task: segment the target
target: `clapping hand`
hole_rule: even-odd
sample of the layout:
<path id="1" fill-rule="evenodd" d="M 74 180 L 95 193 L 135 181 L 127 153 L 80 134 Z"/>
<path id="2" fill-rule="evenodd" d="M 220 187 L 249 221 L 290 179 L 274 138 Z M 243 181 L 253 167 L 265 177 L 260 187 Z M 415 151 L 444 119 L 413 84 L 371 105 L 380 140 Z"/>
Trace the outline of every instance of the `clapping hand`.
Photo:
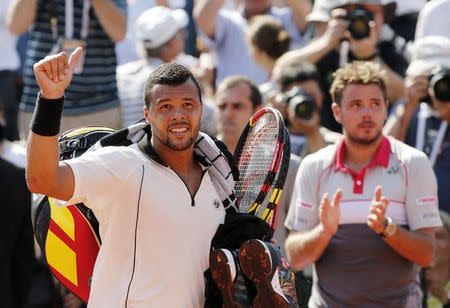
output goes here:
<path id="1" fill-rule="evenodd" d="M 386 223 L 386 215 L 385 217 L 387 207 L 389 203 L 388 199 L 382 195 L 382 190 L 381 186 L 377 186 L 375 190 L 375 195 L 370 207 L 369 214 L 367 218 L 367 224 L 375 233 L 380 234 L 384 231 Z"/>
<path id="2" fill-rule="evenodd" d="M 321 223 L 325 232 L 331 236 L 333 236 L 337 231 L 339 225 L 340 217 L 340 202 L 342 198 L 342 190 L 338 189 L 335 193 L 331 203 L 329 199 L 328 193 L 324 194 L 319 208 L 320 220 Z"/>

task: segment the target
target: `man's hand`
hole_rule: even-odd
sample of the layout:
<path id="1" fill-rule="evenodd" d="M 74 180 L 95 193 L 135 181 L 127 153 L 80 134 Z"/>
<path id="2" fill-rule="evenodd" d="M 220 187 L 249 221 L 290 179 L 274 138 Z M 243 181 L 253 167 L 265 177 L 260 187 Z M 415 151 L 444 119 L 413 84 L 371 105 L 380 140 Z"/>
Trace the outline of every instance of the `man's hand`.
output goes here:
<path id="1" fill-rule="evenodd" d="M 385 214 L 387 207 L 389 203 L 388 199 L 382 196 L 382 190 L 381 186 L 377 186 L 375 191 L 375 195 L 370 207 L 370 212 L 367 218 L 367 224 L 375 233 L 380 234 L 384 231 L 386 220 Z"/>
<path id="2" fill-rule="evenodd" d="M 82 53 L 82 48 L 78 46 L 69 57 L 66 52 L 62 52 L 55 55 L 50 55 L 34 64 L 33 68 L 42 96 L 48 99 L 56 99 L 62 97 L 66 88 L 68 87 L 72 79 L 73 73 Z"/>
<path id="3" fill-rule="evenodd" d="M 428 95 L 428 83 L 429 85 L 428 79 L 426 75 L 418 75 L 414 76 L 407 76 L 405 80 L 405 90 L 406 88 L 407 101 L 411 108 L 416 109 L 422 99 Z"/>
<path id="4" fill-rule="evenodd" d="M 324 36 L 327 40 L 327 41 L 333 48 L 340 44 L 345 37 L 346 30 L 349 23 L 345 20 L 346 10 L 339 8 L 335 9 L 331 12 L 331 18 L 327 25 L 326 32 L 325 30 Z"/>
<path id="5" fill-rule="evenodd" d="M 340 217 L 340 202 L 342 198 L 342 190 L 338 189 L 334 195 L 333 199 L 330 204 L 328 193 L 324 194 L 319 208 L 320 222 L 322 225 L 324 230 L 328 235 L 333 236 L 337 231 L 339 225 Z"/>

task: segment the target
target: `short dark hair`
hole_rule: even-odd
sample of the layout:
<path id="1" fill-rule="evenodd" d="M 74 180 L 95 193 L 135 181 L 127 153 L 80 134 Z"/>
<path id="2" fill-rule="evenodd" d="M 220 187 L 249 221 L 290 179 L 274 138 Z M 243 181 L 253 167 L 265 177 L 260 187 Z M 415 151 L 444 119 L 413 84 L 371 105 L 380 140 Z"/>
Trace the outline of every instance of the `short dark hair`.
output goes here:
<path id="1" fill-rule="evenodd" d="M 145 81 L 144 90 L 144 101 L 146 106 L 149 107 L 150 106 L 151 94 L 154 86 L 159 85 L 166 85 L 175 86 L 180 85 L 191 79 L 195 85 L 198 91 L 198 95 L 201 103 L 202 102 L 201 89 L 198 81 L 192 73 L 185 67 L 179 64 L 173 63 L 167 63 L 161 65 L 154 70 Z"/>
<path id="2" fill-rule="evenodd" d="M 281 72 L 279 81 L 282 91 L 286 91 L 292 84 L 312 80 L 316 80 L 320 85 L 320 75 L 317 69 L 313 64 L 304 62 L 300 63 L 294 63 L 284 68 Z"/>
<path id="3" fill-rule="evenodd" d="M 253 108 L 255 108 L 262 104 L 263 102 L 261 93 L 256 85 L 249 79 L 243 76 L 237 75 L 233 75 L 235 76 L 230 76 L 226 78 L 219 84 L 217 88 L 217 92 L 230 89 L 240 84 L 244 84 L 248 86 L 250 90 L 250 97 L 249 97 L 252 104 Z"/>

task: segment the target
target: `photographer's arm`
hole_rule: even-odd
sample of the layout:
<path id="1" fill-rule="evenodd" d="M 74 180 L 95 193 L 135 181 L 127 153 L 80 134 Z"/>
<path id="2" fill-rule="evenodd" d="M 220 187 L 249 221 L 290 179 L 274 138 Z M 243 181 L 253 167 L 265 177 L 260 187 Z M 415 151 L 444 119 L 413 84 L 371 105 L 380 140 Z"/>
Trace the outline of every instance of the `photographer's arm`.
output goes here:
<path id="1" fill-rule="evenodd" d="M 36 15 L 37 5 L 38 0 L 16 0 L 11 2 L 8 12 L 6 20 L 7 25 L 9 30 L 14 34 L 19 35 L 26 32 L 33 23 Z"/>
<path id="2" fill-rule="evenodd" d="M 60 118 L 54 118 L 61 116 L 64 92 L 70 83 L 76 64 L 80 58 L 82 52 L 82 48 L 77 48 L 68 59 L 68 55 L 64 52 L 60 53 L 56 55 L 48 56 L 34 65 L 34 72 L 40 89 L 40 93 L 31 125 L 31 130 L 28 139 L 27 161 L 26 178 L 29 189 L 33 192 L 47 195 L 62 200 L 68 200 L 72 196 L 75 186 L 73 173 L 69 166 L 59 162 L 59 153 L 58 142 L 59 124 Z"/>

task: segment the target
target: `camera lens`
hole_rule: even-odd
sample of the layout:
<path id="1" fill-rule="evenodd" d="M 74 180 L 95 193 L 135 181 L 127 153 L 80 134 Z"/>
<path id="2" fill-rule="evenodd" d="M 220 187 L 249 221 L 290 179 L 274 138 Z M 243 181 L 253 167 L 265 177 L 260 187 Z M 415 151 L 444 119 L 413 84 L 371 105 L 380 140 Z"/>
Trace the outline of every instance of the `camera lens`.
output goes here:
<path id="1" fill-rule="evenodd" d="M 314 107 L 314 103 L 312 99 L 309 95 L 307 96 L 303 95 L 301 96 L 297 96 L 293 98 L 289 104 L 289 108 L 294 111 L 295 117 L 301 119 L 307 120 L 311 119 L 312 116 L 315 109 Z"/>
<path id="2" fill-rule="evenodd" d="M 370 33 L 370 23 L 373 19 L 373 13 L 362 8 L 357 8 L 349 12 L 346 19 L 349 21 L 348 30 L 354 39 L 359 40 L 369 37 Z"/>
<path id="3" fill-rule="evenodd" d="M 437 99 L 444 102 L 449 102 L 450 104 L 450 76 L 446 76 L 438 80 L 434 85 L 434 92 Z"/>
<path id="4" fill-rule="evenodd" d="M 441 68 L 438 73 L 435 74 L 431 76 L 430 81 L 430 87 L 432 87 L 436 98 L 440 101 L 450 103 L 450 74 L 447 69 L 443 68 Z"/>

